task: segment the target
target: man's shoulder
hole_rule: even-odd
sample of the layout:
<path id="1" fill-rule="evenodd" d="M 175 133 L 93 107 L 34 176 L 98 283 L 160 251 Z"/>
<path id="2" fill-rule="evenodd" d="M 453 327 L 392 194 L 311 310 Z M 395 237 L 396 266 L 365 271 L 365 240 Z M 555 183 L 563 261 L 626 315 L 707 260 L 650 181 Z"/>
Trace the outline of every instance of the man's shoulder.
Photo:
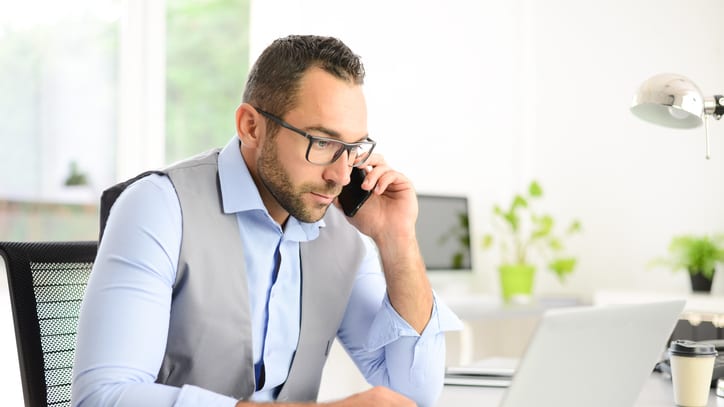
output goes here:
<path id="1" fill-rule="evenodd" d="M 221 149 L 219 148 L 215 148 L 184 159 L 176 162 L 170 165 L 164 169 L 164 172 L 168 172 L 180 169 L 195 167 L 203 165 L 218 165 L 218 156 Z"/>

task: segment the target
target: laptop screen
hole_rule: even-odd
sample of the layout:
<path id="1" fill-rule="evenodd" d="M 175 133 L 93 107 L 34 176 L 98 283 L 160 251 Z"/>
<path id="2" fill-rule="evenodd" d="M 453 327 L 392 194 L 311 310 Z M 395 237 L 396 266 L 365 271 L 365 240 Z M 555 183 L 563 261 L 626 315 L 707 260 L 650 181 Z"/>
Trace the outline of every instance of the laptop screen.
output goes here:
<path id="1" fill-rule="evenodd" d="M 448 271 L 463 272 L 472 270 L 468 208 L 468 197 L 418 194 L 419 213 L 416 228 L 417 236 L 421 251 L 428 271 Z"/>

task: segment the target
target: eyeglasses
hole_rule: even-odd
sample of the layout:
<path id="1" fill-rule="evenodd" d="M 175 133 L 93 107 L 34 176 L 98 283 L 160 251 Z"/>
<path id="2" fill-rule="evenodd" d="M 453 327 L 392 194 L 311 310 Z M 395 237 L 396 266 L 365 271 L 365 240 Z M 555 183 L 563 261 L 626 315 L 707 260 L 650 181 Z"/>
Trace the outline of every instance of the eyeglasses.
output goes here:
<path id="1" fill-rule="evenodd" d="M 313 136 L 302 130 L 291 125 L 274 115 L 258 108 L 254 108 L 264 116 L 270 119 L 279 125 L 300 135 L 308 139 L 309 143 L 307 148 L 305 157 L 308 162 L 318 165 L 328 165 L 333 163 L 346 151 L 348 154 L 348 160 L 350 167 L 359 167 L 365 164 L 369 158 L 376 144 L 376 142 L 369 138 L 365 141 L 353 143 L 346 143 L 335 139 L 322 137 Z"/>

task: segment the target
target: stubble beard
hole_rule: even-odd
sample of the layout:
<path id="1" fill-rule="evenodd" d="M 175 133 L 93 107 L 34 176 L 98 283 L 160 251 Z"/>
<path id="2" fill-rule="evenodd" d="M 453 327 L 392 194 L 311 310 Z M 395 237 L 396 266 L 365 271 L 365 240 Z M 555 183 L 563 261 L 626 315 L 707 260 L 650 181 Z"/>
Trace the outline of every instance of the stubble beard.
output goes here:
<path id="1" fill-rule="evenodd" d="M 278 158 L 275 140 L 269 139 L 263 144 L 261 155 L 257 164 L 257 172 L 262 183 L 282 208 L 299 221 L 309 223 L 317 222 L 325 215 L 330 205 L 319 205 L 309 208 L 302 199 L 303 194 L 314 191 L 321 192 L 329 195 L 336 194 L 337 189 L 333 182 L 321 187 L 309 183 L 301 184 L 299 188 L 295 189 L 288 174 L 283 168 Z"/>

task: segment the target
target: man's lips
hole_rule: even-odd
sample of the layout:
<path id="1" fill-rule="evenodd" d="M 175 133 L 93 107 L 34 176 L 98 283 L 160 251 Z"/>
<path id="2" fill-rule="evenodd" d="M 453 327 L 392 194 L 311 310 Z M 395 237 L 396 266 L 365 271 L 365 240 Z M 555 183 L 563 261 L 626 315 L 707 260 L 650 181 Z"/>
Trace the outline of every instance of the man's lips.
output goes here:
<path id="1" fill-rule="evenodd" d="M 321 203 L 327 204 L 331 204 L 334 199 L 338 194 L 319 193 L 315 192 L 310 192 L 310 193 L 314 198 L 317 201 Z"/>

